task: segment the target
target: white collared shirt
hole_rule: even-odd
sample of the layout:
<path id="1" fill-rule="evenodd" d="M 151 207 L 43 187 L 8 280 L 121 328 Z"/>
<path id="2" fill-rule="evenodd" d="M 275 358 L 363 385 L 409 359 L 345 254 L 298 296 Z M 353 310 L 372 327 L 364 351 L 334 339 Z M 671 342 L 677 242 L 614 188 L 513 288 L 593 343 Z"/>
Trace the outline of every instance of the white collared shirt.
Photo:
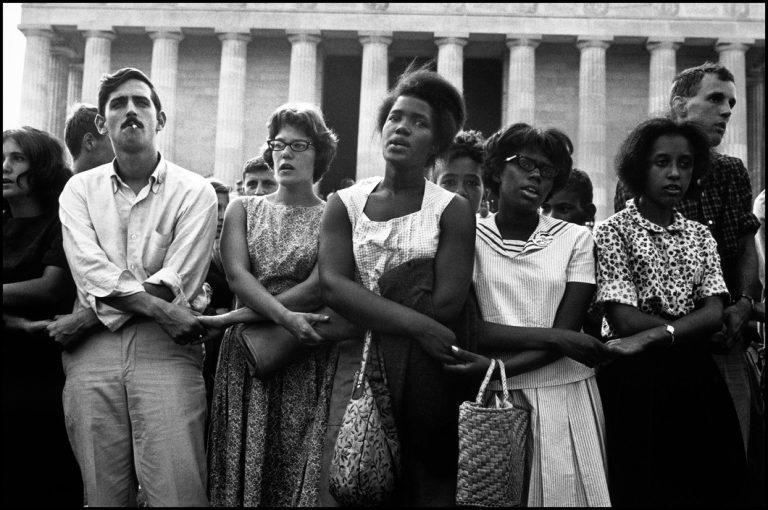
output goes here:
<path id="1" fill-rule="evenodd" d="M 60 217 L 62 225 L 64 249 L 78 290 L 78 300 L 74 310 L 91 307 L 102 322 L 112 331 L 119 329 L 132 315 L 99 302 L 96 298 L 127 296 L 144 291 L 143 283 L 165 285 L 175 294 L 177 303 L 187 306 L 200 292 L 210 263 L 217 222 L 217 202 L 215 191 L 203 177 L 167 161 L 161 157 L 146 186 L 136 194 L 116 173 L 113 162 L 73 176 L 66 185 L 60 197 Z"/>

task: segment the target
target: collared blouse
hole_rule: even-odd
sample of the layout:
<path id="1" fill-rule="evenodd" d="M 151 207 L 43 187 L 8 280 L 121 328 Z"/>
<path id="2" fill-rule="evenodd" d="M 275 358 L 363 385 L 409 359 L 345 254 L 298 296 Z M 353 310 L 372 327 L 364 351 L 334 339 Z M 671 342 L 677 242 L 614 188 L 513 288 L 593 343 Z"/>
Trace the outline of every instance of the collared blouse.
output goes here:
<path id="1" fill-rule="evenodd" d="M 597 292 L 595 301 L 599 305 L 609 302 L 624 304 L 636 307 L 643 313 L 670 318 L 675 318 L 691 313 L 699 302 L 710 296 L 729 295 L 723 277 L 716 243 L 708 229 L 700 223 L 687 219 L 679 211 L 674 211 L 673 221 L 666 229 L 642 217 L 633 198 L 627 202 L 627 207 L 596 226 L 594 232 L 597 248 Z M 602 336 L 608 338 L 615 336 L 609 321 L 603 319 Z"/>

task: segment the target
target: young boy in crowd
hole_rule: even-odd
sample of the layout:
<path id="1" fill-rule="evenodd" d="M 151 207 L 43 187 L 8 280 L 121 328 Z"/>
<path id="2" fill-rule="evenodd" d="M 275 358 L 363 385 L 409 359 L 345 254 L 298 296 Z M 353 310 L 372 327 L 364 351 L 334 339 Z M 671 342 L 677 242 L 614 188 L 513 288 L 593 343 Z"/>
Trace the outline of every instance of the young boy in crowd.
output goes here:
<path id="1" fill-rule="evenodd" d="M 590 227 L 594 227 L 596 208 L 593 202 L 593 188 L 590 178 L 584 171 L 574 168 L 571 172 L 566 186 L 552 195 L 542 206 L 542 211 L 544 215 L 572 223 Z"/>

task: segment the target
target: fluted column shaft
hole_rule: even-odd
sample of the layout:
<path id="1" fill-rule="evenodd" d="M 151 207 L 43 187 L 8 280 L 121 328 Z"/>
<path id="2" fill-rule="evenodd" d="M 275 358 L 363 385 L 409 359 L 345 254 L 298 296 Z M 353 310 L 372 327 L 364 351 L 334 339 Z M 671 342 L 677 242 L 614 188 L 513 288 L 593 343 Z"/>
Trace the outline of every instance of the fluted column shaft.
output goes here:
<path id="1" fill-rule="evenodd" d="M 607 172 L 606 151 L 606 53 L 609 43 L 604 40 L 587 39 L 576 44 L 580 50 L 579 99 L 578 143 L 575 153 L 578 167 L 590 175 L 594 190 L 594 202 L 597 209 L 597 220 L 604 219 L 610 215 L 608 193 L 610 180 Z M 614 189 L 610 189 L 611 197 Z"/>
<path id="2" fill-rule="evenodd" d="M 229 185 L 233 185 L 239 177 L 244 161 L 243 154 L 245 113 L 244 115 L 246 76 L 247 46 L 251 38 L 249 34 L 241 33 L 225 33 L 219 35 L 222 45 L 215 145 L 215 157 L 214 176 Z"/>
<path id="3" fill-rule="evenodd" d="M 85 43 L 82 87 L 82 93 L 81 97 L 82 101 L 96 105 L 98 104 L 98 92 L 100 80 L 104 74 L 111 72 L 111 43 L 116 37 L 114 32 L 108 31 L 94 31 L 85 31 Z"/>
<path id="4" fill-rule="evenodd" d="M 748 77 L 747 90 L 748 124 L 749 168 L 753 189 L 753 199 L 765 186 L 765 168 L 764 164 L 765 154 L 765 102 L 764 79 L 765 65 L 763 61 L 758 67 L 752 69 Z"/>
<path id="5" fill-rule="evenodd" d="M 356 179 L 360 180 L 372 176 L 384 175 L 384 163 L 381 146 L 381 137 L 377 127 L 377 110 L 388 89 L 388 48 L 392 41 L 391 33 L 362 33 L 360 39 L 363 46 L 359 114 Z"/>
<path id="6" fill-rule="evenodd" d="M 68 70 L 67 104 L 67 108 L 69 108 L 76 103 L 81 102 L 83 74 L 83 63 L 70 63 Z"/>
<path id="7" fill-rule="evenodd" d="M 58 138 L 63 139 L 64 125 L 66 113 L 68 106 L 66 102 L 67 98 L 68 74 L 69 59 L 75 54 L 71 49 L 64 47 L 53 47 L 50 53 L 50 85 L 49 104 L 47 124 L 47 130 Z"/>
<path id="8" fill-rule="evenodd" d="M 646 47 L 650 54 L 649 85 L 649 93 L 648 110 L 649 116 L 662 116 L 669 108 L 670 91 L 673 80 L 677 73 L 676 66 L 676 52 L 681 44 L 681 40 L 652 38 L 647 41 Z"/>
<path id="9" fill-rule="evenodd" d="M 463 60 L 464 62 L 463 48 L 467 44 L 468 34 L 441 36 L 443 35 L 438 33 L 435 42 L 438 47 L 437 72 L 445 78 L 459 90 L 463 94 Z"/>
<path id="10" fill-rule="evenodd" d="M 533 124 L 535 115 L 535 50 L 541 41 L 537 38 L 508 36 L 506 44 L 509 50 L 506 91 L 507 110 L 505 116 L 505 120 L 507 124 L 522 122 Z"/>
<path id="11" fill-rule="evenodd" d="M 318 44 L 321 40 L 318 31 L 287 31 L 292 46 L 290 62 L 289 81 L 289 102 L 305 102 L 319 104 L 319 99 L 317 98 Z"/>
<path id="12" fill-rule="evenodd" d="M 745 165 L 749 168 L 747 144 L 747 109 L 745 105 L 747 96 L 746 91 L 746 65 L 745 56 L 748 45 L 742 42 L 719 41 L 715 46 L 719 54 L 719 60 L 733 75 L 735 80 L 737 105 L 732 111 L 726 132 L 719 149 L 723 153 L 742 159 Z"/>
<path id="13" fill-rule="evenodd" d="M 179 29 L 164 29 L 150 32 L 150 37 L 153 41 L 151 72 L 151 79 L 160 97 L 167 120 L 164 128 L 157 138 L 159 151 L 163 154 L 165 158 L 171 161 L 175 161 L 175 127 L 177 122 L 176 107 L 176 96 L 178 69 L 178 52 L 179 42 L 183 39 L 183 35 Z"/>
<path id="14" fill-rule="evenodd" d="M 45 129 L 48 122 L 48 110 L 50 103 L 50 50 L 53 33 L 50 29 L 28 28 L 20 28 L 26 38 L 26 46 L 22 84 L 20 111 L 24 120 L 20 123 L 41 129 Z"/>

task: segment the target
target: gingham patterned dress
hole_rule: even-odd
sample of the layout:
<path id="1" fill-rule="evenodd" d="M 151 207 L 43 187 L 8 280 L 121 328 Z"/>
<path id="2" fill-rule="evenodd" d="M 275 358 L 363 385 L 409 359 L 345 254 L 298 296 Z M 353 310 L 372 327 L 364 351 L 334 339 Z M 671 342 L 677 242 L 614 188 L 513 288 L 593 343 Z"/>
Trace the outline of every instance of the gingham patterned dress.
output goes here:
<path id="1" fill-rule="evenodd" d="M 365 288 L 379 294 L 378 281 L 383 273 L 409 260 L 420 258 L 433 258 L 437 251 L 440 233 L 440 218 L 445 208 L 455 195 L 429 181 L 425 181 L 425 187 L 421 210 L 386 221 L 371 221 L 363 211 L 369 196 L 383 178 L 374 177 L 360 182 L 356 185 L 339 191 L 339 197 L 346 206 L 353 232 L 352 240 L 355 263 L 356 278 Z"/>

